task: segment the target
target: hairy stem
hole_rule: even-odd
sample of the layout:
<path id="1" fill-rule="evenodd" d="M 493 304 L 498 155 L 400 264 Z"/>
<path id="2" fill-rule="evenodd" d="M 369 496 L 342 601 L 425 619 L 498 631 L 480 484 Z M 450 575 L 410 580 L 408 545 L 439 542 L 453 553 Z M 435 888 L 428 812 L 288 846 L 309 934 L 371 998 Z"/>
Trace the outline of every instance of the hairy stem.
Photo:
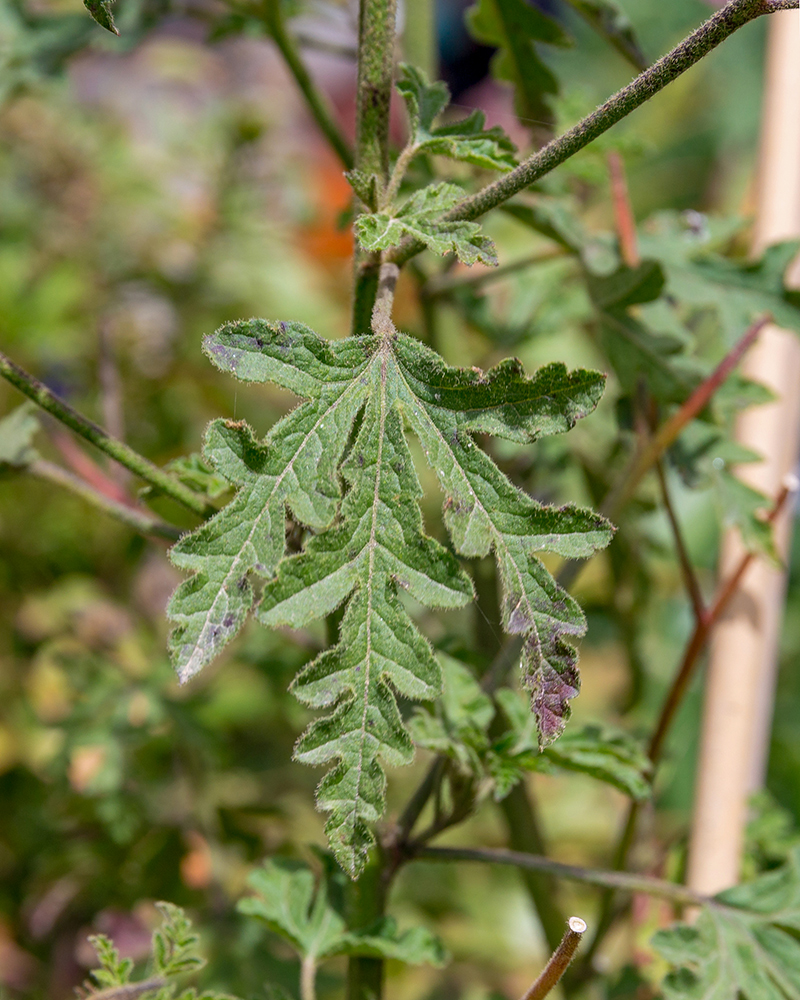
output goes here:
<path id="1" fill-rule="evenodd" d="M 66 469 L 45 459 L 35 459 L 23 468 L 32 475 L 65 488 L 91 505 L 144 535 L 151 535 L 175 541 L 181 536 L 180 530 L 141 510 L 108 497 L 94 488 L 83 479 Z"/>
<path id="2" fill-rule="evenodd" d="M 126 468 L 200 516 L 210 516 L 216 509 L 203 498 L 128 446 L 85 417 L 56 395 L 40 381 L 10 360 L 6 355 L 0 352 L 0 375 L 31 399 L 39 406 Z"/>
<path id="3" fill-rule="evenodd" d="M 567 929 L 563 937 L 540 975 L 523 996 L 521 1000 L 544 1000 L 561 979 L 571 962 L 587 928 L 585 921 L 578 917 L 571 917 L 567 923 Z"/>
<path id="4" fill-rule="evenodd" d="M 356 146 L 355 166 L 361 173 L 378 175 L 383 185 L 387 181 L 389 161 L 388 149 L 390 104 L 391 98 L 396 10 L 396 0 L 361 0 L 359 10 Z"/>
<path id="5" fill-rule="evenodd" d="M 349 884 L 347 901 L 348 925 L 352 930 L 359 930 L 372 924 L 384 915 L 390 873 L 383 851 L 378 847 L 358 880 Z M 380 959 L 353 956 L 348 960 L 348 1000 L 381 1000 L 383 988 L 384 962 Z"/>
<path id="6" fill-rule="evenodd" d="M 93 990 L 88 993 L 87 1000 L 135 1000 L 147 993 L 154 992 L 163 988 L 166 984 L 164 977 L 156 976 L 139 982 L 125 984 L 97 991 Z"/>
<path id="7" fill-rule="evenodd" d="M 347 170 L 353 169 L 354 161 L 353 153 L 336 123 L 328 101 L 315 84 L 304 64 L 294 41 L 287 31 L 281 9 L 280 0 L 265 0 L 260 8 L 261 16 L 266 29 L 281 53 L 288 68 L 302 93 L 310 112 L 321 131 Z"/>
<path id="8" fill-rule="evenodd" d="M 595 870 L 556 862 L 546 857 L 497 848 L 422 847 L 415 848 L 411 860 L 464 861 L 476 861 L 509 865 L 533 871 L 545 872 L 557 878 L 624 892 L 645 894 L 669 900 L 680 905 L 701 905 L 709 900 L 705 897 L 682 885 L 651 877 L 623 872 Z"/>
<path id="9" fill-rule="evenodd" d="M 779 5 L 765 0 L 731 0 L 668 53 L 565 133 L 551 141 L 513 170 L 453 207 L 444 217 L 448 221 L 473 220 L 507 201 L 580 151 L 694 65 L 741 27 L 760 16 L 781 9 L 796 9 L 800 0 L 786 0 Z M 393 260 L 402 264 L 424 248 L 422 244 L 410 240 L 405 242 L 393 252 Z"/>

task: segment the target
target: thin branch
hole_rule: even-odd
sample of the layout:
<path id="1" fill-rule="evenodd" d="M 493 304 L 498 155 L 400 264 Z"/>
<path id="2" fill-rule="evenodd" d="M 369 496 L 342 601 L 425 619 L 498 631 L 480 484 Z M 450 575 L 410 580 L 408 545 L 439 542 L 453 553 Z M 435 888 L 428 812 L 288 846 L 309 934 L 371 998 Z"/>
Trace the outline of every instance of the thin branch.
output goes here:
<path id="1" fill-rule="evenodd" d="M 755 555 L 751 551 L 744 554 L 733 573 L 719 588 L 713 603 L 696 625 L 685 650 L 681 663 L 662 708 L 648 747 L 648 756 L 655 767 L 660 760 L 668 732 L 685 694 L 711 630 L 723 613 Z M 638 802 L 632 802 L 629 807 L 624 827 L 615 854 L 613 863 L 615 869 L 621 869 L 625 866 L 631 848 L 634 842 L 640 806 Z M 613 920 L 610 893 L 606 893 L 602 899 L 595 935 L 582 960 L 582 967 L 587 967 Z M 797 488 L 797 482 L 793 478 L 784 484 L 767 517 L 769 523 L 774 522 L 786 503 L 788 498 Z"/>
<path id="2" fill-rule="evenodd" d="M 144 535 L 151 535 L 175 541 L 180 537 L 181 531 L 144 511 L 112 499 L 97 490 L 87 482 L 63 467 L 44 459 L 35 459 L 23 468 L 35 476 L 63 487 L 100 510 Z"/>
<path id="3" fill-rule="evenodd" d="M 445 761 L 444 755 L 438 755 L 431 763 L 422 781 L 409 800 L 398 821 L 394 834 L 397 844 L 405 844 L 441 776 Z"/>
<path id="4" fill-rule="evenodd" d="M 469 287 L 475 289 L 504 278 L 510 274 L 538 264 L 569 257 L 563 248 L 536 253 L 513 262 L 475 274 L 439 275 L 430 278 L 420 290 L 421 297 L 430 299 L 440 297 L 460 288 Z"/>
<path id="5" fill-rule="evenodd" d="M 641 893 L 669 900 L 679 905 L 701 905 L 709 901 L 706 897 L 682 885 L 647 876 L 615 871 L 605 871 L 564 864 L 542 856 L 495 848 L 421 847 L 415 849 L 410 845 L 413 851 L 411 860 L 464 861 L 476 861 L 509 865 L 525 869 L 549 873 L 555 877 L 608 889 L 632 893 Z"/>
<path id="6" fill-rule="evenodd" d="M 696 622 L 703 621 L 707 615 L 698 580 L 688 554 L 685 542 L 671 498 L 662 461 L 658 459 L 655 466 L 658 478 L 664 507 L 672 529 L 676 549 L 686 589 L 691 601 Z"/>
<path id="7" fill-rule="evenodd" d="M 580 151 L 694 65 L 741 27 L 761 16 L 777 10 L 798 8 L 800 0 L 779 0 L 771 3 L 766 0 L 731 0 L 668 53 L 572 128 L 546 145 L 510 172 L 459 203 L 443 217 L 446 221 L 473 220 L 507 201 Z M 394 250 L 391 258 L 401 265 L 423 249 L 425 245 L 409 239 Z"/>
<path id="8" fill-rule="evenodd" d="M 85 1000 L 135 1000 L 147 993 L 162 989 L 166 984 L 166 980 L 162 977 L 158 976 L 138 982 L 125 984 L 100 990 L 88 989 L 83 995 Z"/>
<path id="9" fill-rule="evenodd" d="M 623 160 L 618 151 L 610 151 L 607 157 L 609 169 L 612 200 L 620 251 L 623 262 L 630 268 L 637 268 L 641 262 L 638 250 L 635 219 L 631 204 Z"/>
<path id="10" fill-rule="evenodd" d="M 294 41 L 286 29 L 279 0 L 264 0 L 258 9 L 266 29 L 281 53 L 287 66 L 303 95 L 310 112 L 321 131 L 347 170 L 353 169 L 354 161 L 353 153 L 337 125 L 328 101 L 324 95 L 317 87 L 307 70 Z"/>
<path id="11" fill-rule="evenodd" d="M 633 495 L 642 478 L 676 440 L 683 429 L 700 414 L 721 386 L 736 368 L 746 352 L 752 345 L 770 318 L 765 316 L 752 324 L 741 338 L 710 375 L 634 455 L 629 469 L 601 506 L 601 513 L 613 519 Z"/>
<path id="12" fill-rule="evenodd" d="M 216 509 L 203 498 L 128 446 L 85 417 L 56 395 L 40 381 L 10 360 L 6 355 L 0 352 L 0 374 L 8 381 L 42 408 L 123 466 L 200 516 L 210 516 Z"/>
<path id="13" fill-rule="evenodd" d="M 521 1000 L 544 1000 L 561 979 L 571 962 L 587 928 L 585 921 L 578 917 L 571 917 L 568 921 L 567 929 L 561 941 L 549 960 L 544 970 L 523 996 Z"/>

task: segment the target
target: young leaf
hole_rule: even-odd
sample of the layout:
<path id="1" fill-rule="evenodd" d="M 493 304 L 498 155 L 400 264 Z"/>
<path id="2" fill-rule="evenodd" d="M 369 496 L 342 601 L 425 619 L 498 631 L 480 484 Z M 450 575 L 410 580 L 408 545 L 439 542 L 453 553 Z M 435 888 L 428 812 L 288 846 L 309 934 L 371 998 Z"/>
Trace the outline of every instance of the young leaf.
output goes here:
<path id="1" fill-rule="evenodd" d="M 100 987 L 112 987 L 123 986 L 129 983 L 134 964 L 131 958 L 121 959 L 118 950 L 110 939 L 104 935 L 94 935 L 89 937 L 88 941 L 95 951 L 101 968 L 93 970 L 90 975 Z"/>
<path id="2" fill-rule="evenodd" d="M 415 192 L 393 215 L 386 212 L 360 215 L 355 224 L 356 235 L 362 248 L 371 252 L 399 245 L 404 237 L 412 237 L 425 243 L 428 248 L 439 255 L 454 253 L 466 264 L 478 262 L 494 266 L 497 262 L 494 244 L 484 236 L 478 223 L 461 221 L 451 222 L 442 219 L 442 215 L 463 198 L 465 192 L 456 185 L 443 182 L 430 185 Z"/>
<path id="3" fill-rule="evenodd" d="M 665 1000 L 699 1000 L 707 997 L 716 1000 L 800 1000 L 800 848 L 795 848 L 786 864 L 779 869 L 761 875 L 753 881 L 722 892 L 704 907 L 698 920 L 694 925 L 680 924 L 657 932 L 652 940 L 655 947 L 673 968 L 662 984 Z"/>
<path id="4" fill-rule="evenodd" d="M 157 902 L 156 907 L 162 915 L 162 924 L 153 932 L 153 952 L 155 973 L 164 976 L 173 976 L 201 968 L 206 962 L 198 955 L 199 936 L 193 929 L 190 921 L 183 910 L 174 904 L 166 902 Z"/>
<path id="5" fill-rule="evenodd" d="M 481 110 L 474 110 L 467 118 L 437 127 L 433 124 L 435 119 L 449 105 L 450 93 L 446 84 L 440 80 L 431 85 L 422 71 L 408 64 L 400 64 L 401 78 L 396 85 L 406 103 L 410 128 L 409 145 L 417 151 L 440 155 L 488 169 L 510 170 L 516 165 L 514 144 L 500 127 L 485 130 L 485 116 Z"/>
<path id="6" fill-rule="evenodd" d="M 634 34 L 630 20 L 615 0 L 564 0 L 587 21 L 595 31 L 603 37 L 640 72 L 647 68 L 648 63 Z"/>
<path id="7" fill-rule="evenodd" d="M 337 955 L 355 955 L 367 957 L 392 958 L 411 964 L 432 964 L 438 966 L 445 964 L 447 955 L 438 939 L 424 928 L 418 927 L 399 934 L 394 920 L 386 918 L 363 930 L 348 931 L 344 917 L 329 901 L 328 878 L 324 874 L 316 887 L 313 873 L 304 864 L 283 859 L 270 859 L 248 877 L 248 882 L 257 894 L 241 900 L 237 907 L 239 911 L 263 919 L 271 929 L 289 943 L 301 958 L 307 958 L 317 963 Z"/>
<path id="8" fill-rule="evenodd" d="M 337 762 L 319 785 L 318 804 L 331 814 L 327 828 L 336 857 L 351 874 L 359 873 L 373 839 L 368 825 L 382 813 L 385 778 L 379 762 L 406 763 L 414 751 L 393 694 L 431 701 L 441 690 L 440 668 L 397 594 L 401 590 L 429 608 L 457 607 L 471 599 L 471 583 L 452 554 L 424 534 L 418 502 L 420 489 L 405 439 L 404 423 L 415 432 L 446 493 L 445 520 L 457 552 L 471 558 L 495 551 L 504 591 L 505 630 L 524 636 L 524 664 L 543 745 L 560 734 L 570 699 L 577 693 L 576 654 L 564 638 L 584 633 L 585 623 L 578 606 L 555 582 L 535 555 L 544 550 L 572 557 L 587 556 L 610 540 L 611 528 L 602 517 L 576 507 L 543 507 L 514 486 L 475 444 L 472 435 L 483 432 L 522 442 L 566 430 L 595 407 L 605 382 L 601 374 L 549 365 L 528 379 L 517 361 L 508 361 L 489 372 L 451 368 L 425 346 L 403 334 L 358 337 L 329 344 L 301 325 L 252 322 L 228 325 L 207 341 L 206 350 L 218 366 L 250 381 L 272 380 L 310 399 L 275 426 L 261 445 L 243 425 L 212 423 L 205 454 L 241 490 L 227 508 L 174 548 L 173 559 L 199 572 L 178 589 L 169 609 L 179 623 L 173 647 L 181 676 L 189 676 L 234 632 L 253 600 L 246 574 L 253 570 L 268 578 L 257 617 L 268 626 L 300 627 L 347 602 L 338 643 L 305 668 L 294 683 L 295 694 L 309 706 L 334 708 L 333 714 L 312 724 L 297 744 L 296 757 L 309 763 Z M 296 520 L 317 529 L 300 554 L 283 560 L 283 509 L 288 503 Z M 339 464 L 348 489 L 335 524 Z M 343 457 L 357 413 L 361 424 L 344 463 Z"/>
<path id="9" fill-rule="evenodd" d="M 467 13 L 467 24 L 474 39 L 499 49 L 493 58 L 492 70 L 495 77 L 511 82 L 515 86 L 517 112 L 520 118 L 534 124 L 552 124 L 554 119 L 548 100 L 558 93 L 558 82 L 537 51 L 537 43 L 568 47 L 570 39 L 556 21 L 525 0 L 479 0 Z"/>
<path id="10" fill-rule="evenodd" d="M 101 26 L 115 35 L 119 35 L 119 32 L 115 25 L 111 8 L 111 4 L 114 0 L 84 0 L 84 5 L 91 15 L 94 20 Z"/>

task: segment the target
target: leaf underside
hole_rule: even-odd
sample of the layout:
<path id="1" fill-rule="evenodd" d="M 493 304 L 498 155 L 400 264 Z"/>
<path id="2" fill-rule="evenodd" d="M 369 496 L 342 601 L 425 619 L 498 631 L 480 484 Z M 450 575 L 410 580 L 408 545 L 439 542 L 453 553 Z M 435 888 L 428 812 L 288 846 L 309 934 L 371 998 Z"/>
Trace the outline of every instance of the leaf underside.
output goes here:
<path id="1" fill-rule="evenodd" d="M 472 584 L 453 553 L 425 534 L 419 504 L 421 490 L 406 441 L 406 429 L 413 430 L 445 493 L 444 518 L 456 553 L 469 559 L 495 552 L 503 591 L 504 630 L 524 638 L 523 666 L 543 746 L 558 737 L 579 684 L 575 652 L 568 640 L 583 633 L 586 624 L 577 603 L 559 587 L 536 556 L 544 550 L 572 558 L 588 556 L 609 541 L 612 529 L 600 515 L 569 505 L 559 509 L 541 505 L 513 485 L 473 440 L 477 432 L 525 443 L 567 429 L 593 409 L 603 389 L 603 375 L 552 364 L 528 378 L 514 359 L 488 372 L 451 368 L 428 348 L 402 333 L 386 340 L 370 335 L 329 343 L 301 324 L 251 321 L 227 325 L 206 340 L 205 350 L 217 366 L 246 381 L 273 382 L 306 399 L 258 441 L 246 424 L 215 420 L 207 431 L 204 457 L 239 490 L 229 505 L 172 549 L 172 562 L 194 574 L 174 593 L 168 611 L 176 625 L 171 638 L 172 655 L 181 680 L 186 680 L 208 664 L 241 627 L 255 601 L 250 577 L 254 572 L 265 581 L 256 617 L 266 626 L 300 628 L 346 604 L 338 643 L 305 667 L 292 686 L 297 697 L 310 707 L 330 709 L 330 714 L 313 722 L 297 743 L 296 758 L 311 764 L 334 763 L 318 787 L 318 805 L 331 814 L 326 827 L 337 860 L 353 875 L 360 873 L 372 841 L 370 826 L 383 812 L 385 779 L 381 763 L 402 764 L 412 760 L 413 744 L 397 710 L 396 695 L 430 701 L 441 692 L 441 671 L 429 645 L 408 615 L 401 591 L 430 609 L 456 608 L 472 600 Z M 300 554 L 285 557 L 286 508 L 294 519 L 312 530 Z"/>

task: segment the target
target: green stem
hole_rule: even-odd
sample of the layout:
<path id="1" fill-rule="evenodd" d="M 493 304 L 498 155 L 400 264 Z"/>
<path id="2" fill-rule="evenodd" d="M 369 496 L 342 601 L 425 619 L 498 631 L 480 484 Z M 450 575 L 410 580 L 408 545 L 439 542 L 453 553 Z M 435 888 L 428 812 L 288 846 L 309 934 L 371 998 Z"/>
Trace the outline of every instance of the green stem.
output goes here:
<path id="1" fill-rule="evenodd" d="M 523 996 L 521 1000 L 544 1000 L 551 992 L 561 979 L 571 962 L 586 930 L 586 923 L 580 917 L 571 917 L 568 922 L 567 929 L 541 974 Z"/>
<path id="2" fill-rule="evenodd" d="M 504 817 L 510 846 L 513 851 L 531 855 L 544 856 L 545 846 L 532 799 L 523 783 L 519 783 L 498 805 Z M 564 918 L 558 903 L 555 883 L 551 874 L 529 869 L 522 869 L 522 878 L 535 909 L 550 949 L 557 947 L 563 931 Z"/>
<path id="3" fill-rule="evenodd" d="M 473 220 L 507 201 L 576 154 L 694 65 L 741 27 L 760 16 L 782 9 L 796 9 L 800 0 L 788 0 L 784 3 L 771 3 L 766 0 L 731 0 L 668 53 L 565 133 L 551 141 L 513 170 L 453 207 L 443 218 L 448 221 Z M 401 265 L 423 249 L 425 245 L 409 239 L 395 249 L 391 258 Z"/>
<path id="4" fill-rule="evenodd" d="M 396 0 L 361 0 L 359 10 L 357 102 L 355 168 L 365 174 L 376 174 L 384 186 L 388 176 L 389 158 L 388 149 L 390 108 L 392 84 L 396 10 Z"/>
<path id="5" fill-rule="evenodd" d="M 327 99 L 319 90 L 307 70 L 294 41 L 287 31 L 281 10 L 280 0 L 265 0 L 260 9 L 263 23 L 282 55 L 287 66 L 303 94 L 307 105 L 315 121 L 346 169 L 351 170 L 354 164 L 353 153 L 336 123 Z"/>
<path id="6" fill-rule="evenodd" d="M 60 466 L 45 459 L 35 459 L 23 468 L 34 476 L 63 487 L 100 510 L 144 535 L 152 535 L 175 541 L 181 536 L 180 530 L 145 512 L 114 500 L 97 491 L 84 480 Z"/>
<path id="7" fill-rule="evenodd" d="M 373 924 L 384 915 L 388 890 L 387 865 L 382 849 L 378 847 L 358 880 L 348 885 L 348 925 L 351 930 L 360 930 Z M 383 987 L 384 963 L 381 959 L 352 956 L 348 962 L 348 1000 L 381 1000 Z"/>
<path id="8" fill-rule="evenodd" d="M 412 860 L 462 861 L 476 861 L 509 865 L 529 870 L 548 873 L 554 877 L 618 891 L 644 894 L 669 900 L 679 905 L 701 905 L 708 902 L 708 898 L 684 886 L 655 878 L 623 872 L 595 870 L 561 863 L 541 856 L 497 848 L 477 848 L 431 847 L 422 846 L 414 850 Z"/>
<path id="9" fill-rule="evenodd" d="M 0 375 L 31 399 L 39 406 L 126 468 L 202 517 L 212 515 L 216 510 L 207 501 L 121 441 L 111 436 L 103 429 L 85 417 L 56 395 L 42 383 L 0 352 Z"/>
<path id="10" fill-rule="evenodd" d="M 300 1000 L 316 1000 L 316 992 L 315 988 L 317 965 L 313 955 L 307 955 L 302 959 L 300 977 Z"/>
<path id="11" fill-rule="evenodd" d="M 466 274 L 434 276 L 428 280 L 421 290 L 421 295 L 428 299 L 444 296 L 455 290 L 466 287 L 476 289 L 504 278 L 510 274 L 538 264 L 570 256 L 561 249 L 537 253 L 489 270 L 475 274 Z"/>
<path id="12" fill-rule="evenodd" d="M 404 9 L 405 13 L 403 36 L 403 53 L 405 61 L 423 70 L 431 81 L 436 80 L 439 74 L 438 55 L 438 44 L 435 11 L 435 0 L 406 0 Z"/>

